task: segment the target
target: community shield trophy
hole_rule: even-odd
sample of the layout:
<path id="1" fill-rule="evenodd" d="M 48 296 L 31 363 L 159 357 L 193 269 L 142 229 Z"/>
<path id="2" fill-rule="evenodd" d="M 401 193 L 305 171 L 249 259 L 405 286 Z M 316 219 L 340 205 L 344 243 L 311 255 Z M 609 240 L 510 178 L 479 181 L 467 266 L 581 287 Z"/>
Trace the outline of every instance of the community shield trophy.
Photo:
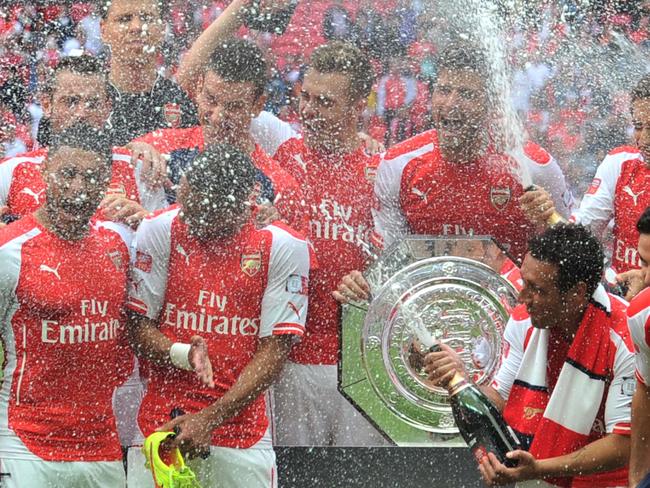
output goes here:
<path id="1" fill-rule="evenodd" d="M 341 355 L 339 367 L 339 388 L 343 395 L 387 437 L 397 445 L 412 446 L 462 443 L 454 422 L 446 390 L 432 385 L 423 370 L 423 355 L 418 338 L 423 326 L 427 333 L 456 350 L 464 361 L 473 381 L 480 385 L 490 383 L 500 363 L 503 333 L 510 311 L 516 304 L 516 289 L 500 274 L 508 265 L 508 255 L 488 236 L 441 237 L 408 236 L 387 250 L 364 274 L 370 285 L 371 295 L 369 302 L 344 305 L 341 326 Z"/>

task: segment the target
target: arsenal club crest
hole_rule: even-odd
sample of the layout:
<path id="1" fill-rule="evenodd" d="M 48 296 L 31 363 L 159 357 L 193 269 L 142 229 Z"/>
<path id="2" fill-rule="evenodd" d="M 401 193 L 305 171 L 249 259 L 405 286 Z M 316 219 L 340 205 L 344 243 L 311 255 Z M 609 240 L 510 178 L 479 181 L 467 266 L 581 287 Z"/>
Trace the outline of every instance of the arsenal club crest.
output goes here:
<path id="1" fill-rule="evenodd" d="M 250 277 L 254 276 L 259 272 L 261 268 L 261 252 L 249 254 L 241 254 L 241 271 Z"/>
<path id="2" fill-rule="evenodd" d="M 375 166 L 366 166 L 365 169 L 365 175 L 366 179 L 372 183 L 374 183 L 376 179 L 377 173 L 377 167 Z"/>
<path id="3" fill-rule="evenodd" d="M 179 105 L 175 103 L 166 103 L 163 108 L 163 113 L 165 120 L 171 128 L 176 128 L 180 127 L 181 121 L 181 109 Z"/>
<path id="4" fill-rule="evenodd" d="M 508 187 L 492 187 L 490 190 L 490 199 L 493 207 L 500 211 L 501 211 L 507 206 L 511 199 L 511 189 Z"/>

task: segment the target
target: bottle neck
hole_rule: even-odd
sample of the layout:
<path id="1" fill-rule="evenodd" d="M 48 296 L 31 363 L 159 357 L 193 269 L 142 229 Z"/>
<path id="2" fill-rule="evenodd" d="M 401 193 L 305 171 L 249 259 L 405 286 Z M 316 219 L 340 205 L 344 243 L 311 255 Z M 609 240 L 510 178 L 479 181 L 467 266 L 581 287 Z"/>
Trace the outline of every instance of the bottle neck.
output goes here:
<path id="1" fill-rule="evenodd" d="M 450 381 L 448 386 L 448 390 L 451 397 L 455 396 L 457 394 L 461 391 L 469 387 L 470 383 L 460 374 L 456 373 Z"/>

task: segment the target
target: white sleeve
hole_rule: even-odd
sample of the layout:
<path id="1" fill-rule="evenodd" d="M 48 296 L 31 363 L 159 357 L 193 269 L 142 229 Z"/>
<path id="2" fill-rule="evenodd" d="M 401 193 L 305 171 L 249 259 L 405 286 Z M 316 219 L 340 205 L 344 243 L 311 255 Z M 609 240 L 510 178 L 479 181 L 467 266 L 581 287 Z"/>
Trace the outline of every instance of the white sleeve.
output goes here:
<path id="1" fill-rule="evenodd" d="M 552 199 L 556 209 L 564 218 L 569 218 L 572 214 L 574 203 L 574 197 L 567 183 L 561 168 L 555 159 L 551 156 L 550 160 L 538 171 L 534 173 L 533 183 L 543 188 L 550 193 Z"/>
<path id="2" fill-rule="evenodd" d="M 294 130 L 289 123 L 281 120 L 273 114 L 263 110 L 257 117 L 252 120 L 250 131 L 251 135 L 256 143 L 269 155 L 273 157 L 281 145 L 288 140 L 297 137 L 298 134 Z"/>
<path id="3" fill-rule="evenodd" d="M 601 237 L 610 220 L 614 217 L 614 202 L 616 185 L 621 171 L 622 164 L 624 160 L 620 154 L 606 156 L 602 163 L 598 168 L 592 183 L 583 198 L 579 208 L 573 213 L 571 220 L 584 225 L 590 227 L 596 236 Z"/>
<path id="4" fill-rule="evenodd" d="M 506 326 L 504 334 L 504 347 L 500 366 L 491 384 L 491 385 L 499 394 L 504 400 L 508 399 L 513 385 L 518 373 L 523 359 L 525 338 L 530 322 L 529 320 L 522 321 L 516 320 L 511 317 Z"/>
<path id="5" fill-rule="evenodd" d="M 178 209 L 158 215 L 153 218 L 143 220 L 135 235 L 133 246 L 134 254 L 131 272 L 127 307 L 131 310 L 150 319 L 157 319 L 160 313 L 166 293 L 171 240 L 171 226 L 173 218 L 177 215 Z"/>
<path id="6" fill-rule="evenodd" d="M 611 338 L 616 348 L 615 358 L 613 368 L 613 378 L 609 386 L 608 392 L 605 405 L 605 422 L 606 432 L 625 435 L 630 435 L 631 431 L 631 405 L 636 383 L 634 376 L 634 356 L 633 352 L 629 350 L 622 337 L 611 330 Z"/>
<path id="7" fill-rule="evenodd" d="M 382 159 L 378 167 L 376 180 L 374 190 L 379 205 L 379 209 L 373 209 L 373 215 L 375 231 L 382 239 L 384 248 L 388 248 L 394 242 L 404 236 L 409 234 L 409 226 L 400 206 L 400 189 L 401 185 L 402 171 L 407 161 L 405 162 L 393 160 L 389 161 Z"/>
<path id="8" fill-rule="evenodd" d="M 151 188 L 146 184 L 144 182 L 141 175 L 142 171 L 142 161 L 138 159 L 134 170 L 136 182 L 140 199 L 140 203 L 147 211 L 151 212 L 168 207 L 169 205 L 164 189 L 160 184 L 155 188 Z"/>
<path id="9" fill-rule="evenodd" d="M 632 339 L 636 347 L 635 363 L 636 367 L 636 375 L 638 380 L 643 382 L 646 386 L 650 386 L 650 344 L 648 344 L 648 338 L 650 338 L 650 308 L 645 307 L 637 313 L 628 317 L 628 323 Z M 649 291 L 647 291 L 643 296 L 648 296 Z M 640 294 L 635 300 L 642 298 Z"/>
<path id="10" fill-rule="evenodd" d="M 272 240 L 268 271 L 267 284 L 262 301 L 261 322 L 259 337 L 267 337 L 273 335 L 290 334 L 300 337 L 304 334 L 308 303 L 308 289 L 310 262 L 309 244 L 305 241 L 276 226 L 272 225 L 265 228 L 272 233 Z"/>
<path id="11" fill-rule="evenodd" d="M 134 255 L 133 245 L 135 233 L 132 228 L 124 224 L 116 222 L 110 221 L 98 221 L 97 226 L 111 230 L 119 235 L 127 248 L 131 261 L 133 261 Z"/>

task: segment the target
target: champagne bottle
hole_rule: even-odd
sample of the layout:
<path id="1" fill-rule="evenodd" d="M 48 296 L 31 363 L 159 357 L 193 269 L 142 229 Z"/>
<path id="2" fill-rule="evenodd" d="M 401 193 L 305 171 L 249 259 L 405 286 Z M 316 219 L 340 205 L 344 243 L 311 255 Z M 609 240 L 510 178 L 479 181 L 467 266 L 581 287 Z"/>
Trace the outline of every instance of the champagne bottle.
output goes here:
<path id="1" fill-rule="evenodd" d="M 516 435 L 506 423 L 502 416 L 486 395 L 481 392 L 478 387 L 464 378 L 460 373 L 456 373 L 447 386 L 450 396 L 450 403 L 456 424 L 462 436 L 472 451 L 478 462 L 491 451 L 501 463 L 508 467 L 513 467 L 517 465 L 517 461 L 506 458 L 506 453 L 513 450 L 521 449 L 521 445 Z M 433 338 L 424 325 L 421 318 L 416 316 L 410 316 L 409 325 L 421 346 L 430 352 L 441 352 L 440 343 Z"/>
<path id="2" fill-rule="evenodd" d="M 448 385 L 452 410 L 456 424 L 462 436 L 479 462 L 489 452 L 493 453 L 501 463 L 508 467 L 515 467 L 517 462 L 506 457 L 507 452 L 521 448 L 520 442 L 512 430 L 506 423 L 501 414 L 488 398 L 473 384 L 466 380 L 461 374 L 456 373 Z M 435 345 L 432 350 L 436 352 L 440 350 L 439 346 Z"/>

